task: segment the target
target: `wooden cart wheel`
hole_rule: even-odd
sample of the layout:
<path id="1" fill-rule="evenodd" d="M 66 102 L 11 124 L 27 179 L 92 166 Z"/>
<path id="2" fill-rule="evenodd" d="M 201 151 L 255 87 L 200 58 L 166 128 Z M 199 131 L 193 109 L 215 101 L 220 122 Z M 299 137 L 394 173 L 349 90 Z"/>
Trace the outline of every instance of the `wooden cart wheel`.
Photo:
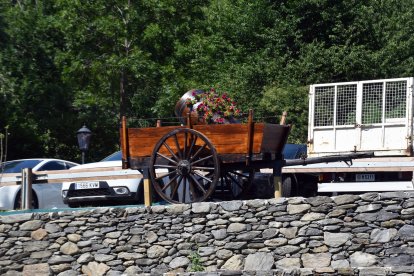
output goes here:
<path id="1" fill-rule="evenodd" d="M 215 196 L 220 199 L 226 200 L 237 199 L 241 199 L 247 196 L 248 192 L 249 192 L 253 182 L 254 176 L 254 169 L 236 170 L 237 169 L 229 170 L 222 169 L 221 172 L 220 180 L 217 185 L 216 188 Z"/>
<path id="2" fill-rule="evenodd" d="M 171 203 L 188 203 L 204 201 L 213 193 L 220 176 L 219 158 L 214 147 L 205 135 L 192 129 L 184 128 L 179 128 L 168 133 L 159 140 L 153 150 L 149 167 L 152 184 L 156 192 L 165 200 Z"/>

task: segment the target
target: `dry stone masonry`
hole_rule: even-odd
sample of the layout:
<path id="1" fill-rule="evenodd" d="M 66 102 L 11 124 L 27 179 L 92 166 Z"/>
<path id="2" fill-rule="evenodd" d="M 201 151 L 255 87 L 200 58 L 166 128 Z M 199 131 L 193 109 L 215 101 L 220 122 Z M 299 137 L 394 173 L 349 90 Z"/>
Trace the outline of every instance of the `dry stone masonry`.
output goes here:
<path id="1" fill-rule="evenodd" d="M 412 275 L 414 271 L 414 192 L 390 192 L 385 193 L 368 193 L 360 195 L 342 195 L 334 197 L 292 198 L 222 202 L 207 202 L 188 205 L 162 205 L 150 207 L 102 208 L 44 213 L 0 214 L 0 275 L 141 275 L 315 275 Z M 190 273 L 191 270 L 204 270 L 204 272 Z"/>

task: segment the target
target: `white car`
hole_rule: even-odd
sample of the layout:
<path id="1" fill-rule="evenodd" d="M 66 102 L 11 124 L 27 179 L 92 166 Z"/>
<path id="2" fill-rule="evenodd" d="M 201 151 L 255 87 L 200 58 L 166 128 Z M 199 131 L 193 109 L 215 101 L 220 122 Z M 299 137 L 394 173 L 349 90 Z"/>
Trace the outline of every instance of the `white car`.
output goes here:
<path id="1" fill-rule="evenodd" d="M 37 159 L 23 159 L 4 162 L 0 164 L 0 210 L 11 210 L 20 208 L 21 200 L 21 185 L 5 186 L 1 186 L 1 182 L 3 177 L 7 176 L 8 173 L 21 173 L 22 168 L 31 168 L 33 172 L 40 171 L 65 170 L 78 165 L 77 163 L 58 159 Z M 33 190 L 33 200 L 32 204 L 34 209 L 44 209 L 68 207 L 63 202 L 61 196 L 61 191 L 62 183 L 50 183 L 48 184 L 33 184 L 32 188 Z"/>
<path id="2" fill-rule="evenodd" d="M 143 203 L 143 191 L 142 178 L 135 178 L 133 179 L 98 180 L 89 181 L 67 182 L 63 182 L 62 189 L 62 194 L 63 202 L 67 204 L 71 207 L 86 206 L 108 205 L 113 204 L 139 204 Z M 112 168 L 117 167 L 121 168 L 122 152 L 118 151 L 98 162 L 85 164 L 71 168 L 71 170 L 75 170 L 93 168 Z"/>

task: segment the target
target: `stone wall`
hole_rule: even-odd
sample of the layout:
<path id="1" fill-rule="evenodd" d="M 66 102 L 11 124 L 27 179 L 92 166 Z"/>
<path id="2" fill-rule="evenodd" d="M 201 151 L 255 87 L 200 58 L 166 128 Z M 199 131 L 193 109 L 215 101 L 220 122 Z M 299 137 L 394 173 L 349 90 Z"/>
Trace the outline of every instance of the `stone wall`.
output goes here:
<path id="1" fill-rule="evenodd" d="M 297 198 L 207 203 L 145 207 L 117 208 L 99 208 L 87 210 L 72 210 L 48 213 L 28 213 L 9 215 L 3 213 L 0 217 L 0 275 L 53 275 L 126 275 L 175 273 L 201 269 L 212 271 L 209 275 L 240 275 L 310 275 L 314 274 L 333 275 L 411 275 L 414 270 L 414 199 L 411 192 L 394 192 L 390 193 L 371 193 L 360 195 L 344 195 L 332 197 Z"/>

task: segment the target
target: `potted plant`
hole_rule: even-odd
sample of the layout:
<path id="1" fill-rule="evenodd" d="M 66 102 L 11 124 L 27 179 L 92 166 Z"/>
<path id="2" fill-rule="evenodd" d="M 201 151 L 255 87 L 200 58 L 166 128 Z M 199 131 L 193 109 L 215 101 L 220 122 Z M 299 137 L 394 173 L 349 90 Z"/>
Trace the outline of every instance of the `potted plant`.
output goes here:
<path id="1" fill-rule="evenodd" d="M 241 113 L 240 109 L 237 108 L 235 101 L 228 96 L 227 93 L 220 94 L 213 88 L 206 92 L 200 93 L 200 90 L 193 90 L 191 97 L 187 98 L 186 103 L 191 112 L 195 111 L 198 115 L 200 123 L 211 124 L 221 124 L 236 123 L 238 122 L 237 118 L 240 117 Z"/>

